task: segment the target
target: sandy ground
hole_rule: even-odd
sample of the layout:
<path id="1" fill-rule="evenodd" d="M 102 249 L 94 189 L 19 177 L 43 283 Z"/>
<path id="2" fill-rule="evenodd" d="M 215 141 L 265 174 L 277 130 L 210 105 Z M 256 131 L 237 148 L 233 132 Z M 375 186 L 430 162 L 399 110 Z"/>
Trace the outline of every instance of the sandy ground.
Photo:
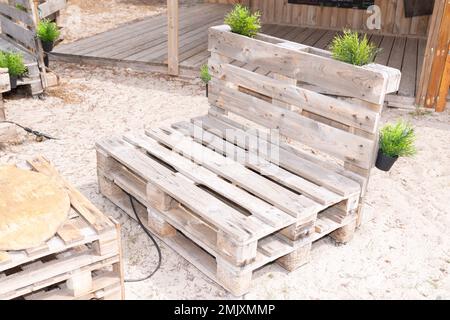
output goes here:
<path id="1" fill-rule="evenodd" d="M 166 12 L 166 0 L 103 0 L 99 1 L 87 0 L 69 0 L 67 8 L 61 12 L 60 26 L 64 28 L 62 34 L 64 38 L 64 43 L 69 43 L 102 32 L 112 29 L 122 24 L 124 24 L 147 17 L 160 14 Z M 201 1 L 199 0 L 182 0 L 178 2 L 182 6 L 189 6 Z"/>
<path id="2" fill-rule="evenodd" d="M 419 154 L 414 158 L 400 160 L 389 174 L 374 170 L 367 200 L 376 210 L 376 218 L 358 231 L 353 241 L 346 246 L 337 246 L 327 237 L 313 246 L 311 263 L 290 274 L 274 264 L 257 272 L 250 293 L 243 298 L 298 299 L 446 299 L 450 298 L 450 246 L 448 232 L 450 225 L 450 112 L 414 116 L 404 111 L 386 110 L 382 121 L 393 121 L 400 117 L 411 121 L 417 128 Z M 139 226 L 98 193 L 96 177 L 95 141 L 104 137 L 187 119 L 206 112 L 208 105 L 199 82 L 184 82 L 155 75 L 148 75 L 120 70 L 73 66 L 60 64 L 53 66 L 62 79 L 62 85 L 49 91 L 49 96 L 44 100 L 37 100 L 21 95 L 7 96 L 5 105 L 8 118 L 55 136 L 62 140 L 37 142 L 31 136 L 25 136 L 23 144 L 0 149 L 0 163 L 14 163 L 42 153 L 49 158 L 64 175 L 103 211 L 113 216 L 123 223 L 125 269 L 127 277 L 140 277 L 153 269 L 156 263 L 156 251 Z M 162 243 L 163 265 L 152 279 L 143 282 L 126 284 L 127 299 L 166 299 L 170 298 L 191 299 L 228 299 L 234 298 Z"/>

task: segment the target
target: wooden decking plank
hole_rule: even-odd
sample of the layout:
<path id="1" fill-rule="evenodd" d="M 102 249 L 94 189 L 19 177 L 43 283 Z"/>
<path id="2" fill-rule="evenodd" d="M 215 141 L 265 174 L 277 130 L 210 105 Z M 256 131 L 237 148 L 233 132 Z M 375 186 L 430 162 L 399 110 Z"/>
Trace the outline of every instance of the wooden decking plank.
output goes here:
<path id="1" fill-rule="evenodd" d="M 279 166 L 289 171 L 296 173 L 304 178 L 328 189 L 342 196 L 349 196 L 354 194 L 360 192 L 360 187 L 358 183 L 331 170 L 321 167 L 313 162 L 294 154 L 282 148 L 279 148 Z M 203 127 L 212 133 L 216 134 L 222 134 L 222 139 L 227 131 L 230 136 L 232 134 L 236 135 L 235 141 L 240 146 L 248 149 L 247 141 L 252 138 L 250 133 L 230 124 L 221 121 L 217 118 L 209 116 L 202 116 L 192 120 L 196 122 L 201 122 Z M 271 150 L 272 144 L 266 140 L 264 136 L 260 136 L 261 140 L 259 142 L 262 150 Z M 272 162 L 270 155 L 266 155 L 265 159 Z M 264 143 L 270 144 L 266 147 Z M 265 154 L 260 153 L 261 157 Z"/>
<path id="2" fill-rule="evenodd" d="M 157 28 L 141 34 L 137 36 L 130 34 L 128 38 L 124 39 L 120 39 L 120 41 L 115 41 L 105 46 L 100 46 L 97 50 L 88 52 L 91 55 L 109 57 L 117 59 L 125 58 L 148 48 L 156 48 L 162 44 L 167 44 L 167 28 L 166 24 L 161 24 Z M 187 32 L 195 31 L 198 27 L 202 26 L 205 21 L 208 22 L 219 15 L 216 13 L 212 15 L 206 14 L 205 18 L 201 20 L 193 22 L 185 17 L 181 17 L 180 20 L 179 27 L 180 37 L 184 35 Z"/>
<path id="3" fill-rule="evenodd" d="M 194 163 L 186 158 L 167 149 L 156 142 L 147 136 L 138 134 L 128 134 L 123 138 L 127 141 L 145 150 L 152 155 L 170 165 L 196 183 L 203 185 L 211 189 L 241 206 L 260 219 L 271 226 L 280 228 L 295 223 L 295 219 L 289 215 L 241 189 L 227 182 L 220 178 L 214 173 L 205 168 Z"/>
<path id="4" fill-rule="evenodd" d="M 282 39 L 288 40 L 291 41 L 299 34 L 305 30 L 305 28 L 301 27 L 297 27 L 291 26 L 289 31 L 288 33 L 284 35 Z"/>
<path id="5" fill-rule="evenodd" d="M 371 34 L 373 35 L 369 35 L 368 40 L 377 48 L 379 48 L 383 39 L 383 36 L 375 34 Z"/>
<path id="6" fill-rule="evenodd" d="M 167 55 L 167 40 L 165 37 L 161 37 L 161 41 L 158 45 L 147 44 L 138 48 L 140 49 L 131 51 L 126 55 L 120 56 L 127 60 L 148 61 L 153 61 L 164 60 L 159 57 L 163 57 Z M 212 19 L 206 21 L 202 20 L 200 24 L 196 28 L 192 28 L 188 31 L 180 35 L 179 45 L 181 50 L 183 50 L 183 46 L 190 42 L 188 40 L 199 36 L 203 38 L 207 39 L 207 29 L 215 24 L 213 23 L 219 20 L 217 15 L 210 18 Z"/>
<path id="7" fill-rule="evenodd" d="M 292 41 L 304 44 L 304 41 L 312 35 L 315 31 L 316 30 L 312 28 L 308 28 L 306 29 L 295 37 Z"/>
<path id="8" fill-rule="evenodd" d="M 327 30 L 319 29 L 313 29 L 314 31 L 309 37 L 302 42 L 302 44 L 315 47 L 315 45 L 326 32 L 327 34 Z"/>
<path id="9" fill-rule="evenodd" d="M 234 157 L 236 161 L 269 178 L 295 191 L 308 197 L 322 205 L 327 206 L 337 203 L 345 199 L 335 193 L 304 179 L 299 176 L 287 171 L 257 155 L 257 150 L 248 151 L 239 146 L 235 146 L 233 136 L 228 140 L 215 135 L 192 123 L 179 123 L 172 126 L 187 133 L 197 141 L 201 142 L 213 150 L 221 154 L 232 153 L 227 156 Z"/>
<path id="10" fill-rule="evenodd" d="M 69 53 L 77 53 L 82 54 L 90 51 L 94 48 L 108 46 L 115 43 L 119 43 L 124 40 L 129 38 L 131 33 L 135 36 L 138 36 L 144 33 L 161 28 L 165 20 L 163 16 L 157 16 L 144 19 L 144 20 L 128 23 L 128 24 L 119 26 L 113 29 L 105 31 L 87 38 L 80 39 L 70 43 L 58 45 L 54 50 L 54 52 Z"/>
<path id="11" fill-rule="evenodd" d="M 136 60 L 140 59 L 139 53 L 150 56 L 147 52 L 156 52 L 158 49 L 167 51 L 167 27 L 165 24 L 160 32 L 151 34 L 152 40 L 144 37 L 138 41 L 126 51 L 124 50 L 119 54 L 113 54 L 112 57 L 118 59 L 122 59 L 129 58 L 136 54 Z M 213 21 L 218 21 L 219 17 L 222 17 L 221 12 L 204 13 L 203 18 L 195 21 L 192 21 L 186 18 L 180 18 L 179 27 L 179 37 L 181 42 L 186 37 L 192 34 L 199 32 L 199 28 L 203 28 L 204 25 L 211 25 Z M 180 50 L 183 48 L 180 42 Z M 207 32 L 205 32 L 205 37 L 207 37 Z"/>
<path id="12" fill-rule="evenodd" d="M 336 31 L 331 30 L 326 32 L 314 46 L 321 49 L 327 49 L 327 48 L 329 44 L 332 40 L 337 32 L 338 31 Z"/>
<path id="13" fill-rule="evenodd" d="M 82 54 L 91 47 L 97 48 L 107 46 L 116 43 L 120 43 L 124 40 L 128 39 L 131 35 L 138 36 L 142 34 L 147 34 L 151 32 L 156 32 L 156 30 L 167 29 L 167 18 L 165 14 L 149 17 L 142 20 L 128 23 L 115 28 L 84 39 L 79 40 L 72 43 L 62 45 L 55 48 L 55 52 L 68 53 L 73 52 L 78 54 Z M 181 10 L 180 15 L 180 19 L 183 19 L 185 16 L 198 14 L 207 8 L 200 6 L 199 7 L 189 8 L 187 11 Z"/>
<path id="14" fill-rule="evenodd" d="M 317 212 L 319 205 L 313 201 L 303 196 L 296 194 L 250 170 L 236 162 L 232 162 L 221 155 L 199 144 L 190 138 L 188 138 L 174 130 L 169 132 L 158 129 L 145 131 L 147 134 L 161 143 L 171 148 L 175 151 L 180 152 L 186 157 L 198 163 L 219 175 L 223 178 L 229 180 L 282 210 L 287 212 L 297 218 L 309 218 L 313 214 Z"/>
<path id="15" fill-rule="evenodd" d="M 402 72 L 402 76 L 400 85 L 398 93 L 400 96 L 413 97 L 415 96 L 416 81 L 417 63 L 418 43 L 417 39 L 408 38 L 406 41 L 406 45 L 404 55 L 401 72 Z"/>
<path id="16" fill-rule="evenodd" d="M 405 50 L 406 42 L 406 38 L 404 37 L 396 37 L 392 49 L 389 59 L 387 66 L 394 68 L 401 70 Z"/>
<path id="17" fill-rule="evenodd" d="M 165 167 L 144 154 L 125 142 L 118 139 L 110 138 L 97 143 L 97 146 L 109 154 L 115 159 L 169 195 L 212 224 L 234 237 L 236 241 L 245 242 L 258 239 L 263 234 L 267 232 L 268 225 L 257 219 L 251 216 L 247 217 L 234 209 L 228 206 L 207 192 L 197 187 L 184 178 L 175 174 Z"/>
<path id="18" fill-rule="evenodd" d="M 378 53 L 376 57 L 375 62 L 376 63 L 384 65 L 387 65 L 392 49 L 394 43 L 395 37 L 389 36 L 384 36 L 379 47 L 380 50 L 381 48 L 381 52 Z"/>
<path id="19" fill-rule="evenodd" d="M 198 53 L 192 56 L 185 60 L 181 61 L 181 65 L 186 67 L 189 68 L 198 68 L 202 65 L 207 63 L 210 56 L 210 54 L 206 47 L 205 49 Z"/>

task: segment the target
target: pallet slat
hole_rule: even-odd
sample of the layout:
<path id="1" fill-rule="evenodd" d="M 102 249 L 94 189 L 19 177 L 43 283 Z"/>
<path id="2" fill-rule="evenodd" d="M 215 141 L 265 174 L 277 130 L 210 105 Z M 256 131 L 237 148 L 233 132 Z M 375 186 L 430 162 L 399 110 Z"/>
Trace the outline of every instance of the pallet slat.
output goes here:
<path id="1" fill-rule="evenodd" d="M 390 75 L 365 68 L 365 67 L 358 68 L 350 65 L 326 58 L 321 59 L 316 56 L 312 57 L 307 51 L 294 51 L 275 45 L 256 40 L 249 43 L 246 37 L 241 36 L 231 33 L 228 26 L 218 26 L 210 29 L 209 51 L 214 52 L 221 53 L 231 58 L 248 63 L 253 63 L 256 61 L 264 61 L 265 67 L 271 71 L 284 74 L 286 76 L 294 78 L 300 81 L 306 81 L 312 84 L 341 91 L 342 95 L 346 95 L 364 100 L 370 102 L 380 104 L 384 103 L 384 95 L 390 92 L 385 91 L 388 85 Z M 244 52 L 242 48 L 246 48 Z"/>
<path id="2" fill-rule="evenodd" d="M 126 135 L 123 139 L 139 147 L 145 149 L 147 152 L 171 165 L 181 173 L 194 181 L 211 189 L 234 201 L 239 205 L 248 210 L 252 214 L 273 227 L 285 227 L 290 224 L 294 223 L 295 219 L 278 209 L 255 197 L 241 189 L 221 179 L 210 171 L 165 148 L 145 135 Z"/>
<path id="3" fill-rule="evenodd" d="M 115 222 L 107 220 L 113 228 L 96 232 L 93 225 L 75 210 L 73 192 L 69 191 L 70 195 L 72 208 L 69 218 L 51 239 L 37 247 L 19 251 L 0 252 L 0 299 L 7 299 L 35 297 L 42 297 L 46 295 L 50 287 L 57 285 L 61 288 L 67 283 L 68 290 L 64 291 L 64 298 L 73 300 L 86 290 L 92 281 L 92 276 L 102 269 L 109 269 L 109 275 L 115 278 L 116 286 L 116 295 L 105 296 L 102 298 L 121 299 L 123 295 L 123 275 L 121 267 L 121 252 L 119 225 Z M 63 180 L 56 171 L 45 158 L 39 157 L 27 163 L 20 164 L 20 168 L 32 170 L 30 162 L 41 169 L 58 181 Z M 50 291 L 55 299 L 58 299 L 58 294 L 63 293 L 60 288 Z M 80 275 L 86 280 L 85 287 L 81 290 Z M 104 287 L 98 290 L 110 290 Z"/>
<path id="4" fill-rule="evenodd" d="M 209 194 L 182 178 L 175 175 L 166 168 L 127 145 L 122 141 L 115 139 L 108 139 L 97 143 L 98 147 L 108 151 L 112 156 L 120 162 L 126 164 L 132 170 L 147 180 L 152 182 L 176 200 L 186 205 L 206 219 L 219 225 L 227 232 L 234 237 L 236 241 L 241 241 L 245 242 L 253 240 L 267 229 L 263 224 L 258 222 L 251 218 L 243 220 L 237 218 L 241 215 L 233 209 L 225 205 Z"/>

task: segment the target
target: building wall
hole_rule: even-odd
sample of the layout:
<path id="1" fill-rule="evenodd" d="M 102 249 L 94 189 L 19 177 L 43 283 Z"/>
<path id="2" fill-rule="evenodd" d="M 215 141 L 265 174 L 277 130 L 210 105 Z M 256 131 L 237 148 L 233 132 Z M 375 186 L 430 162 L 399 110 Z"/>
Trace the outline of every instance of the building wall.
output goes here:
<path id="1" fill-rule="evenodd" d="M 361 31 L 367 31 L 366 20 L 371 15 L 364 10 L 314 6 L 293 4 L 288 4 L 288 0 L 207 0 L 208 2 L 221 3 L 232 3 L 241 2 L 255 10 L 259 10 L 262 14 L 262 19 L 264 23 L 284 24 L 291 25 L 308 26 L 335 29 L 350 28 Z M 375 0 L 375 4 L 379 6 L 381 10 L 382 20 L 382 27 L 381 31 L 374 31 L 386 34 L 395 34 L 412 35 L 420 37 L 426 37 L 430 18 L 432 16 L 425 16 L 410 18 L 405 18 L 404 7 L 404 0 Z"/>

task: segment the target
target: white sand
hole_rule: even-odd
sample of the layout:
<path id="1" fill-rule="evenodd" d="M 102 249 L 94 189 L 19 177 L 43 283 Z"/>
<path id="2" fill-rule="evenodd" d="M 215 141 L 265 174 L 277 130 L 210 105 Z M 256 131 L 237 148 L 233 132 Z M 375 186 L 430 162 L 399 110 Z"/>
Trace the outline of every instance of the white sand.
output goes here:
<path id="1" fill-rule="evenodd" d="M 362 298 L 367 299 L 439 299 L 450 298 L 449 266 L 450 262 L 450 247 L 448 231 L 450 226 L 450 112 L 415 117 L 404 111 L 386 110 L 382 121 L 393 121 L 400 117 L 410 120 L 417 128 L 419 154 L 413 159 L 401 159 L 389 174 L 374 170 L 367 200 L 376 210 L 376 220 L 363 226 L 349 245 L 336 246 L 327 238 L 313 245 L 312 263 L 290 274 L 274 264 L 257 272 L 251 291 L 245 298 L 290 299 Z M 7 97 L 5 105 L 8 118 L 61 138 L 57 141 L 36 142 L 27 135 L 23 144 L 0 150 L 0 163 L 13 163 L 42 153 L 49 158 L 64 175 L 102 210 L 123 222 L 125 268 L 127 277 L 138 277 L 153 269 L 156 262 L 156 251 L 137 224 L 131 221 L 118 209 L 98 193 L 96 177 L 95 141 L 103 137 L 120 134 L 131 129 L 140 129 L 187 119 L 206 112 L 208 106 L 203 90 L 198 82 L 183 82 L 162 77 L 129 72 L 122 70 L 104 69 L 61 64 L 54 67 L 63 80 L 59 88 L 50 90 L 48 98 L 44 101 L 18 95 Z M 127 298 L 150 299 L 181 298 L 185 299 L 234 298 L 162 243 L 163 267 L 148 281 L 126 285 Z"/>

